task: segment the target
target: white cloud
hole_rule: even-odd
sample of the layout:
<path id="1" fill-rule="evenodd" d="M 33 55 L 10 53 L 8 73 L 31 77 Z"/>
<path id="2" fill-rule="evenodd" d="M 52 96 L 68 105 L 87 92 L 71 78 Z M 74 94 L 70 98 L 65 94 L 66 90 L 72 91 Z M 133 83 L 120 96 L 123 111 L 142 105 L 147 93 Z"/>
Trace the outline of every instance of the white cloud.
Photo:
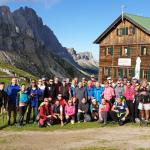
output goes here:
<path id="1" fill-rule="evenodd" d="M 30 4 L 28 3 L 33 4 L 39 4 L 45 6 L 47 8 L 53 5 L 58 3 L 59 2 L 61 1 L 59 0 L 0 0 L 0 5 L 7 5 L 12 2 L 14 3 L 27 4 L 27 3 Z"/>

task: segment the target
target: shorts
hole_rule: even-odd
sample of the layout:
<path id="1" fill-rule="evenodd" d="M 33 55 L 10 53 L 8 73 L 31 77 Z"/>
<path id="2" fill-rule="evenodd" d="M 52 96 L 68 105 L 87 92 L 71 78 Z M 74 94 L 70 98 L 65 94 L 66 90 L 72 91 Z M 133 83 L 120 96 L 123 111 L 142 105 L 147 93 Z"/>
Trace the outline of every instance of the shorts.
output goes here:
<path id="1" fill-rule="evenodd" d="M 146 103 L 144 104 L 140 102 L 138 106 L 138 109 L 141 110 L 150 110 L 150 103 Z"/>

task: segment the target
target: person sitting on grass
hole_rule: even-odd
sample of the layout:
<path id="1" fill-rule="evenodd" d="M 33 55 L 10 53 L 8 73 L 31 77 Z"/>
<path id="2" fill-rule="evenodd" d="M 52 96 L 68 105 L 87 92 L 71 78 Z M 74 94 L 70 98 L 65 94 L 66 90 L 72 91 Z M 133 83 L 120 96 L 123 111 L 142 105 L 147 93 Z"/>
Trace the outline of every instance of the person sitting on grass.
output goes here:
<path id="1" fill-rule="evenodd" d="M 94 121 L 97 121 L 99 117 L 99 107 L 98 103 L 96 99 L 92 99 L 91 109 L 90 107 L 91 111 L 92 120 Z"/>
<path id="2" fill-rule="evenodd" d="M 78 123 L 80 123 L 81 119 L 82 117 L 84 121 L 84 122 L 88 122 L 92 120 L 91 119 L 89 111 L 89 104 L 84 97 L 81 101 L 81 103 L 79 103 L 78 109 L 77 120 L 78 118 Z"/>
<path id="3" fill-rule="evenodd" d="M 113 106 L 112 107 L 110 114 L 114 122 L 118 122 L 120 126 L 123 125 L 128 118 L 127 118 L 129 114 L 129 110 L 127 106 L 126 101 L 122 98 L 118 97 L 117 99 L 116 97 L 116 100 Z"/>
<path id="4" fill-rule="evenodd" d="M 105 126 L 107 123 L 107 115 L 109 111 L 110 107 L 109 103 L 107 102 L 105 98 L 102 98 L 102 101 L 99 107 L 99 119 L 100 123 L 104 123 Z"/>
<path id="5" fill-rule="evenodd" d="M 39 107 L 39 127 L 44 127 L 51 126 L 53 123 L 54 115 L 51 104 L 50 103 L 49 98 L 44 98 L 44 103 L 43 101 Z"/>
<path id="6" fill-rule="evenodd" d="M 75 105 L 73 105 L 73 101 L 71 100 L 69 100 L 67 105 L 65 107 L 65 117 L 68 124 L 71 119 L 71 124 L 74 124 L 75 122 Z"/>
<path id="7" fill-rule="evenodd" d="M 29 97 L 26 86 L 27 85 L 23 84 L 21 86 L 21 90 L 22 91 L 18 92 L 17 105 L 17 107 L 19 111 L 18 125 L 19 129 L 23 124 L 24 117 L 27 107 L 29 101 Z"/>
<path id="8" fill-rule="evenodd" d="M 63 120 L 63 109 L 61 105 L 60 104 L 59 100 L 56 100 L 54 105 L 53 106 L 53 111 L 55 118 L 54 117 L 54 122 L 57 122 L 55 123 L 60 122 L 61 122 L 61 126 L 63 126 L 64 125 Z"/>

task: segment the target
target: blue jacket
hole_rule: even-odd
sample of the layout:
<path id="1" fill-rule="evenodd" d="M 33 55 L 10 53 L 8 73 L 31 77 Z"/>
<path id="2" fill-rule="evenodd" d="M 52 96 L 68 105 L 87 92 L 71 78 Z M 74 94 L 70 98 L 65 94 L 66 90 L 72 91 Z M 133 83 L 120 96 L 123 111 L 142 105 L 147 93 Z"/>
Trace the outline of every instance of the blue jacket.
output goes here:
<path id="1" fill-rule="evenodd" d="M 101 94 L 103 93 L 104 89 L 104 88 L 100 86 L 101 87 L 97 88 L 95 86 L 94 91 L 94 98 L 97 100 L 98 104 L 101 104 Z"/>
<path id="2" fill-rule="evenodd" d="M 24 91 L 20 91 L 19 93 L 18 91 L 18 96 L 17 105 L 19 105 L 19 103 L 28 103 L 29 101 L 29 97 L 27 91 L 22 92 Z"/>
<path id="3" fill-rule="evenodd" d="M 16 104 L 17 97 L 17 93 L 21 90 L 20 89 L 19 85 L 13 85 L 15 86 L 11 85 L 9 85 L 6 87 L 6 91 L 9 97 L 9 99 L 8 103 L 11 104 Z"/>
<path id="4" fill-rule="evenodd" d="M 94 87 L 87 87 L 88 98 L 89 96 L 90 100 L 94 95 Z"/>
<path id="5" fill-rule="evenodd" d="M 30 87 L 28 91 L 30 97 L 30 101 L 31 107 L 38 107 L 38 102 L 39 98 L 42 94 L 41 90 L 38 88 L 37 88 L 34 90 Z"/>

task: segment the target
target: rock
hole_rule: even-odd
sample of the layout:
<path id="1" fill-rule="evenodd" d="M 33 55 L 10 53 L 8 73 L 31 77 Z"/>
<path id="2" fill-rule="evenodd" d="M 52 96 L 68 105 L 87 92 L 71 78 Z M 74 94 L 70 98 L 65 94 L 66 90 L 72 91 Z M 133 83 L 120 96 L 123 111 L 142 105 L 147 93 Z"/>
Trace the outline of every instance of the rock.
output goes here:
<path id="1" fill-rule="evenodd" d="M 13 12 L 10 11 L 9 7 L 5 6 L 1 6 L 0 9 L 0 53 L 1 61 L 12 64 L 19 68 L 32 73 L 35 75 L 41 76 L 42 75 L 63 77 L 84 76 L 84 75 L 80 70 L 84 69 L 76 60 L 82 59 L 89 60 L 89 55 L 80 54 L 78 58 L 77 55 L 75 50 L 71 50 L 71 53 L 64 47 L 60 44 L 57 38 L 53 32 L 48 26 L 44 25 L 42 20 L 36 13 L 32 8 L 22 7 L 17 10 Z"/>

